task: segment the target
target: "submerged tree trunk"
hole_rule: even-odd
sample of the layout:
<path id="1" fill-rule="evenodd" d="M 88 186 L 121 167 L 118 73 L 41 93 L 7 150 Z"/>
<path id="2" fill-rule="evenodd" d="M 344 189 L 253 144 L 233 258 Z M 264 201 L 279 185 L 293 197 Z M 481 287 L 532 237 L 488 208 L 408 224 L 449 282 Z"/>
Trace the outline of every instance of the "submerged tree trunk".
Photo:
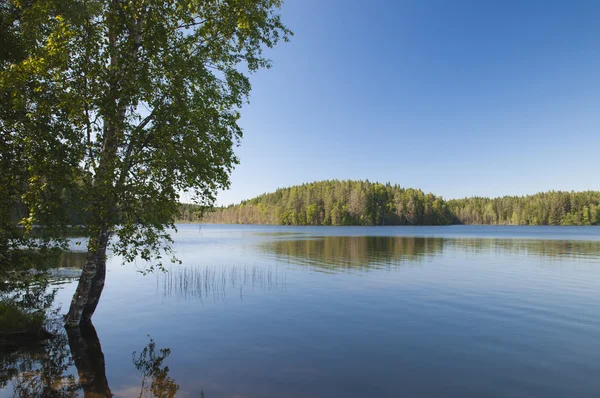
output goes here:
<path id="1" fill-rule="evenodd" d="M 108 228 L 104 227 L 99 230 L 98 236 L 90 240 L 86 261 L 81 274 L 78 285 L 72 300 L 66 321 L 66 327 L 76 327 L 90 320 L 98 304 L 105 283 L 106 269 L 106 252 L 109 236 Z"/>

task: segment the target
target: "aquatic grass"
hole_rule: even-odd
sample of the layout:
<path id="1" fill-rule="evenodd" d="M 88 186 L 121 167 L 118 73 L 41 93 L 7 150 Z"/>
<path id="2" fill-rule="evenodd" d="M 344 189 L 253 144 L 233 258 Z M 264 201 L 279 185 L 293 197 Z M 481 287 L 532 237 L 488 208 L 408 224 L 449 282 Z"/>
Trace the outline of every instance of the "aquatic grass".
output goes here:
<path id="1" fill-rule="evenodd" d="M 244 288 L 260 289 L 264 291 L 278 290 L 284 292 L 286 275 L 285 271 L 274 267 L 268 267 L 241 265 L 233 265 L 229 266 L 208 266 L 186 267 L 175 267 L 170 269 L 165 273 L 157 274 L 157 291 L 165 298 L 173 297 L 186 300 L 194 298 L 199 300 L 210 298 L 214 300 L 225 300 L 227 290 L 239 289 L 240 298 L 242 298 Z"/>

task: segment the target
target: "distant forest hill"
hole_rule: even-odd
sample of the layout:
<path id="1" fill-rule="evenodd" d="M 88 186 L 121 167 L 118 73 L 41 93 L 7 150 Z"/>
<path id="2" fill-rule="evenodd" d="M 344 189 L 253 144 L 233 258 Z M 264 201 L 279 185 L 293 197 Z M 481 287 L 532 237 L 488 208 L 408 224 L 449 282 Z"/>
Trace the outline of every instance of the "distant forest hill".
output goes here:
<path id="1" fill-rule="evenodd" d="M 553 191 L 525 196 L 508 196 L 497 198 L 476 197 L 452 200 L 445 200 L 441 197 L 415 189 L 366 181 L 345 181 L 333 180 L 310 183 L 279 189 L 272 193 L 264 194 L 236 205 L 216 208 L 197 219 L 194 205 L 182 205 L 182 222 L 195 222 L 237 224 L 309 225 L 439 225 L 462 224 L 512 225 L 600 225 L 600 191 L 572 192 Z"/>

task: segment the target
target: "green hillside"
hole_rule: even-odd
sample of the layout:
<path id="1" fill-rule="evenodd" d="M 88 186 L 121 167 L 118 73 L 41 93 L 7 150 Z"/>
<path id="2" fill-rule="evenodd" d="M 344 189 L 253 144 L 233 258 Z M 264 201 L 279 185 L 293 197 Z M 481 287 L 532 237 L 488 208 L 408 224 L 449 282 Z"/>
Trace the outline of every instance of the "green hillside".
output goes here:
<path id="1" fill-rule="evenodd" d="M 218 208 L 204 215 L 201 222 L 212 223 L 292 225 L 439 225 L 462 224 L 519 225 L 600 225 L 600 192 L 595 191 L 577 192 L 566 192 L 554 191 L 519 197 L 484 198 L 478 197 L 445 201 L 442 197 L 411 188 L 403 188 L 398 185 L 375 183 L 367 181 L 350 181 L 328 180 L 279 189 L 272 193 L 264 194 L 236 205 Z"/>

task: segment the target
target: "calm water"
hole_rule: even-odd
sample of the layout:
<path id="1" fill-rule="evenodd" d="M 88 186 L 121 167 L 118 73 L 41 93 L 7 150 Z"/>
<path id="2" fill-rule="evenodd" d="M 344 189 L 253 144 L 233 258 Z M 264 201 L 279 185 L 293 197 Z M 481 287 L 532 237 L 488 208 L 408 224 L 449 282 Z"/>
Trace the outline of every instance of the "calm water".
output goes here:
<path id="1" fill-rule="evenodd" d="M 173 266 L 168 274 L 140 275 L 145 263 L 121 266 L 119 258 L 110 258 L 105 292 L 94 318 L 95 331 L 76 341 L 71 336 L 71 348 L 81 341 L 92 365 L 76 355 L 74 361 L 66 336 L 24 358 L 45 371 L 10 374 L 0 393 L 0 397 L 41 395 L 44 388 L 61 391 L 62 397 L 83 395 L 77 374 L 85 375 L 84 388 L 101 395 L 108 390 L 120 397 L 158 396 L 207 397 L 415 397 L 444 396 L 467 397 L 599 397 L 600 389 L 600 227 L 318 227 L 208 226 L 184 225 L 175 236 L 176 248 L 183 265 Z M 76 284 L 62 283 L 57 299 L 65 311 Z M 68 262 L 77 263 L 77 254 Z"/>

